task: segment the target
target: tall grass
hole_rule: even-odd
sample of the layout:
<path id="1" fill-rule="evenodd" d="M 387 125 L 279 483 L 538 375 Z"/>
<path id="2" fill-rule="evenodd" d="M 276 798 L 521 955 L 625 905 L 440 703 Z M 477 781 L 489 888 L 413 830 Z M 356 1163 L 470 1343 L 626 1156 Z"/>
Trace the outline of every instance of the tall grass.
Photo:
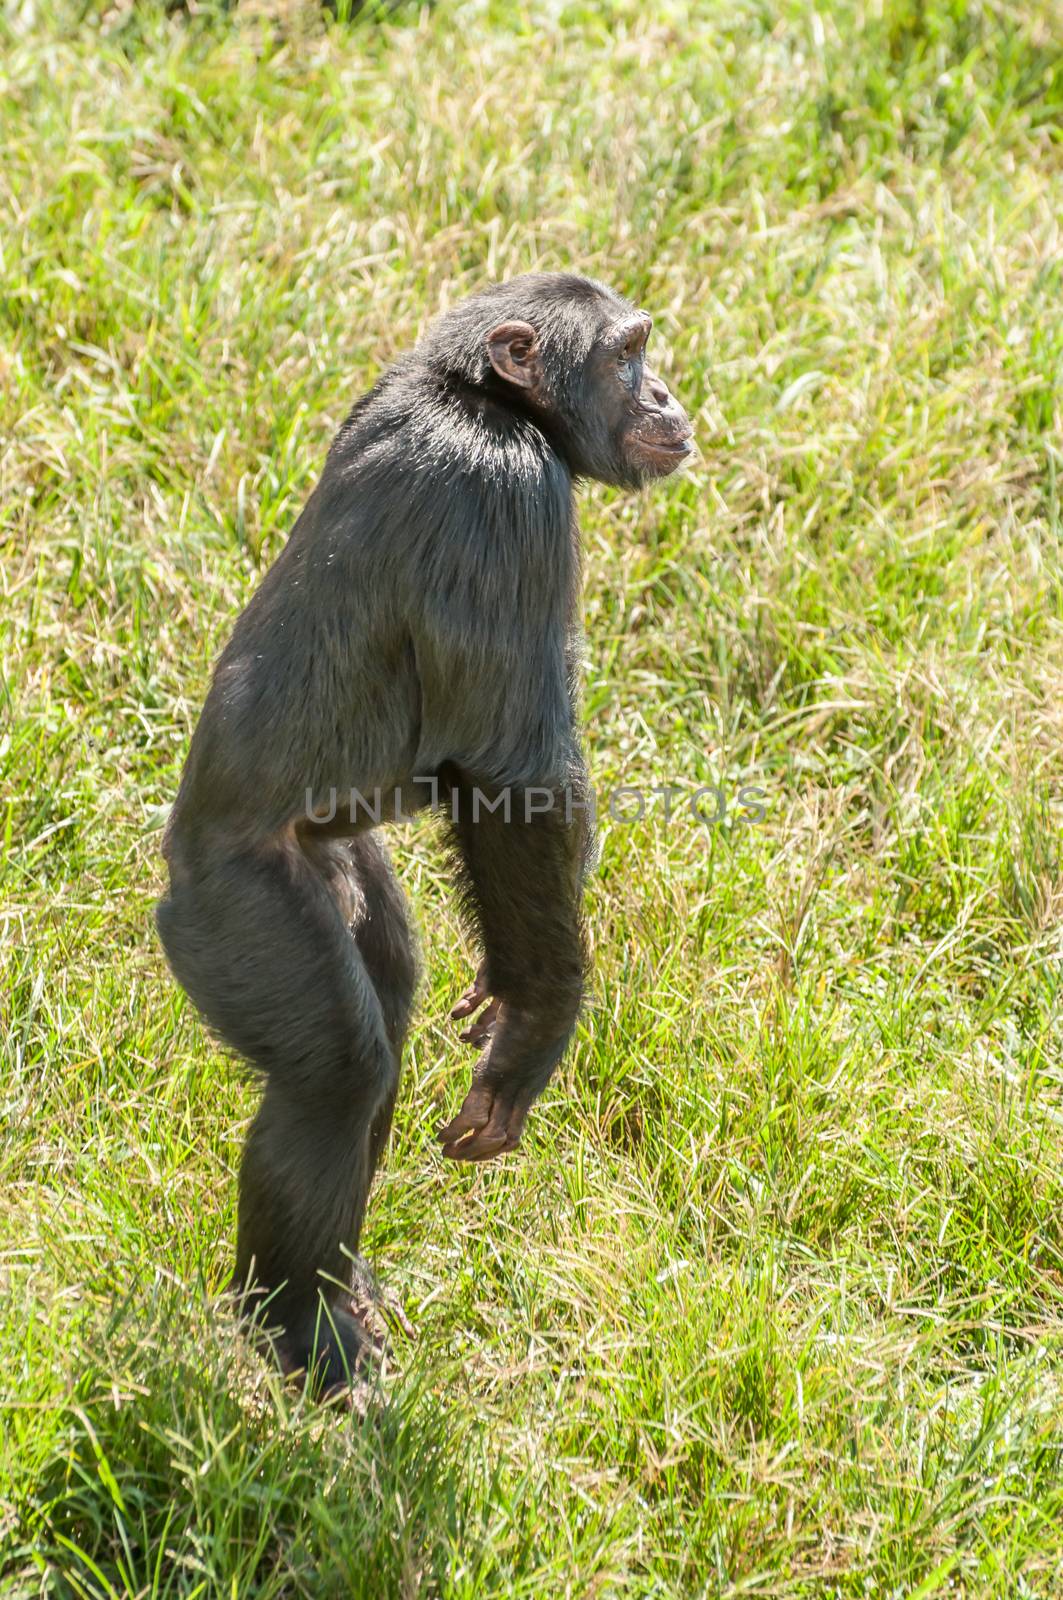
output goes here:
<path id="1" fill-rule="evenodd" d="M 337 24 L 313 7 L 267 4 L 179 12 L 18 0 L 0 21 L 0 470 L 3 882 L 0 1269 L 0 1589 L 15 1596 L 996 1596 L 1063 1594 L 1063 254 L 1063 21 L 1035 0 L 519 5 L 481 0 Z M 441 1162 L 431 1133 L 460 1100 L 471 1063 L 446 1015 L 470 968 L 430 823 L 393 840 L 421 927 L 426 971 L 391 1151 L 372 1206 L 366 1249 L 414 1323 L 365 1418 L 306 1407 L 241 1346 L 214 1296 L 229 1267 L 238 1154 L 254 1091 L 212 1043 L 165 971 L 149 915 L 160 886 L 159 833 L 217 648 L 296 515 L 349 403 L 437 310 L 484 281 L 533 267 L 572 267 L 605 277 L 653 311 L 663 371 L 697 417 L 700 465 L 640 497 L 584 491 L 587 743 L 596 787 L 677 785 L 674 817 L 604 818 L 602 863 L 589 895 L 597 967 L 591 1011 L 517 1158 L 472 1172 Z M 722 788 L 727 816 L 708 828 L 685 805 L 699 784 Z M 764 820 L 750 823 L 734 799 L 744 785 L 764 790 Z"/>

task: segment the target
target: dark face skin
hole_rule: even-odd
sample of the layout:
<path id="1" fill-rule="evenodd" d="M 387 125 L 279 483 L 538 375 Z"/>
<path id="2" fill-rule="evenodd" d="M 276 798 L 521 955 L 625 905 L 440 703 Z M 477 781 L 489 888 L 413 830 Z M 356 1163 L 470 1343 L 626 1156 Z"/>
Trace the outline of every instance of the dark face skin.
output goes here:
<path id="1" fill-rule="evenodd" d="M 523 391 L 533 412 L 559 423 L 565 435 L 564 451 L 575 475 L 630 488 L 671 474 L 693 454 L 692 429 L 686 414 L 660 378 L 646 364 L 645 351 L 653 320 L 644 311 L 617 310 L 605 303 L 597 336 L 581 371 L 561 387 L 551 376 L 549 353 L 542 351 L 536 330 L 527 322 L 505 322 L 487 334 L 487 353 L 496 374 Z M 566 413 L 574 409 L 580 421 L 576 428 L 568 428 Z"/>
<path id="2" fill-rule="evenodd" d="M 639 482 L 669 475 L 693 453 L 692 428 L 682 407 L 674 400 L 664 382 L 646 365 L 645 353 L 652 322 L 648 314 L 641 311 L 612 325 L 605 331 L 588 364 L 590 380 L 610 418 L 610 430 L 616 441 L 618 457 L 630 468 L 632 477 Z"/>

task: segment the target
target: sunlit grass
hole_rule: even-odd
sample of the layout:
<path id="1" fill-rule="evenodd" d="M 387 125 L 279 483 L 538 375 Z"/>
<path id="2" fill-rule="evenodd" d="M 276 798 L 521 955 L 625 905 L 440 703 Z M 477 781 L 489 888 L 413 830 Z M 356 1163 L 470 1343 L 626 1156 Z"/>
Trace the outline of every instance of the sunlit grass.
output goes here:
<path id="1" fill-rule="evenodd" d="M 3 884 L 0 1271 L 0 1590 L 16 1595 L 181 1596 L 1058 1596 L 1063 1589 L 1063 293 L 1063 27 L 1051 6 L 966 0 L 573 6 L 472 3 L 335 26 L 313 6 L 266 4 L 167 17 L 147 4 L 78 10 L 27 0 L 0 20 L 0 470 Z M 471 1173 L 441 1162 L 431 1133 L 460 1100 L 471 1063 L 446 1015 L 470 972 L 436 839 L 424 821 L 393 839 L 422 933 L 426 971 L 391 1151 L 372 1205 L 366 1248 L 415 1324 L 369 1420 L 304 1408 L 240 1345 L 214 1295 L 229 1271 L 238 1151 L 254 1093 L 208 1038 L 166 972 L 151 926 L 162 826 L 216 649 L 292 522 L 350 402 L 437 310 L 485 280 L 537 266 L 590 270 L 647 305 L 663 370 L 696 415 L 701 461 L 686 477 L 636 498 L 584 490 L 587 746 L 603 810 L 603 859 L 590 891 L 595 987 L 577 1047 L 539 1107 L 519 1158 Z M 617 785 L 677 785 L 675 816 L 615 821 L 604 802 Z M 720 788 L 727 817 L 708 829 L 685 806 L 698 785 Z M 742 787 L 764 790 L 763 821 L 741 819 Z"/>

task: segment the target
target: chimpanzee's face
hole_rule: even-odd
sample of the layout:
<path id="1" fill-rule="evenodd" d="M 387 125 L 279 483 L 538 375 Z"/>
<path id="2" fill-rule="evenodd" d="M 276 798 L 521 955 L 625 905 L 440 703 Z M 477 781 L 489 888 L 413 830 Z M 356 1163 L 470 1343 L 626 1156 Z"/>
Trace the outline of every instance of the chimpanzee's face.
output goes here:
<path id="1" fill-rule="evenodd" d="M 630 488 L 674 472 L 693 452 L 692 429 L 686 414 L 660 378 L 645 363 L 645 350 L 652 323 L 646 312 L 635 311 L 618 298 L 604 292 L 589 303 L 584 299 L 574 306 L 567 338 L 548 331 L 542 339 L 531 319 L 498 324 L 487 336 L 487 355 L 496 374 L 522 393 L 524 404 L 539 418 L 575 475 Z"/>
<path id="2" fill-rule="evenodd" d="M 608 482 L 632 486 L 673 473 L 693 452 L 691 425 L 681 405 L 673 398 L 664 382 L 646 365 L 645 353 L 652 322 L 647 313 L 638 310 L 608 322 L 603 328 L 587 360 L 584 378 L 585 397 L 607 423 L 610 447 L 606 459 L 588 464 L 587 474 Z"/>

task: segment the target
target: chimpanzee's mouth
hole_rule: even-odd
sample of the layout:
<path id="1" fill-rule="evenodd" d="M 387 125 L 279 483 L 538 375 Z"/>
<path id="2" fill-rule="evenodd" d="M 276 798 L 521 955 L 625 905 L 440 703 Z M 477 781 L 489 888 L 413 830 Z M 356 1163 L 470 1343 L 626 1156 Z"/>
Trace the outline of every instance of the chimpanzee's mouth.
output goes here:
<path id="1" fill-rule="evenodd" d="M 648 455 L 677 465 L 694 451 L 692 436 L 688 435 L 670 439 L 653 439 L 641 438 L 640 443 L 644 452 Z"/>

